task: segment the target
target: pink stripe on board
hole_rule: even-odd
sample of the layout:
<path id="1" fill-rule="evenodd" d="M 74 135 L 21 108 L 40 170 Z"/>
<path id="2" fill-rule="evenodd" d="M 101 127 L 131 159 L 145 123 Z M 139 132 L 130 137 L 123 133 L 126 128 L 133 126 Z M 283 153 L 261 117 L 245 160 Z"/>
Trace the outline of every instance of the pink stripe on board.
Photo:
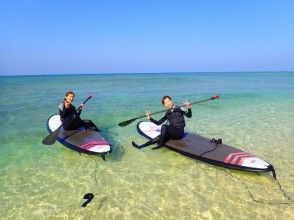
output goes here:
<path id="1" fill-rule="evenodd" d="M 88 149 L 94 146 L 101 145 L 101 146 L 104 145 L 108 145 L 110 144 L 106 141 L 105 141 L 101 140 L 103 141 L 96 141 L 90 142 L 86 144 L 79 146 L 84 149 Z"/>
<path id="2" fill-rule="evenodd" d="M 229 162 L 232 156 L 233 158 L 235 155 L 239 155 L 246 154 L 246 152 L 239 152 L 237 153 L 232 153 L 227 156 L 224 162 L 226 163 L 230 163 Z"/>
<path id="3" fill-rule="evenodd" d="M 241 154 L 237 156 L 235 156 L 231 162 L 231 164 L 236 164 L 238 159 L 240 158 L 252 156 L 248 153 L 243 152 L 245 153 L 243 154 Z"/>

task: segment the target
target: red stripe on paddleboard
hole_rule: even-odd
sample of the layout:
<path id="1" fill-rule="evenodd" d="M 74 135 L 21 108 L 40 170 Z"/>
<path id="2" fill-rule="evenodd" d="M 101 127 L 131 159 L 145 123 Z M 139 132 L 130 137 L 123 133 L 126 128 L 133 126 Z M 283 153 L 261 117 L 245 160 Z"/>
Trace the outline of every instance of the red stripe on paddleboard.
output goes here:
<path id="1" fill-rule="evenodd" d="M 226 158 L 224 162 L 226 163 L 230 163 L 229 162 L 232 157 L 234 158 L 234 156 L 246 154 L 248 153 L 242 151 L 240 152 L 234 153 L 230 153 Z"/>
<path id="2" fill-rule="evenodd" d="M 232 159 L 231 164 L 236 164 L 238 159 L 243 157 L 247 157 L 252 156 L 251 154 L 244 152 L 244 154 L 242 154 L 234 156 L 233 161 Z"/>
<path id="3" fill-rule="evenodd" d="M 79 146 L 84 149 L 88 149 L 94 146 L 101 145 L 102 148 L 102 145 L 108 145 L 110 144 L 106 141 L 92 141 L 94 142 L 90 142 L 86 144 Z"/>

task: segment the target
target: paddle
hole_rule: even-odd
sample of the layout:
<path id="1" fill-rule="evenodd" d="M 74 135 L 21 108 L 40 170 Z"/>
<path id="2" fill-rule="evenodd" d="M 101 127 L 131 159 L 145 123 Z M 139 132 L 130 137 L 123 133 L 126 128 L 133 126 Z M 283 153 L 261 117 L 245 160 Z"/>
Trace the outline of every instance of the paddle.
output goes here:
<path id="1" fill-rule="evenodd" d="M 56 130 L 48 135 L 42 142 L 44 145 L 50 145 L 54 144 L 58 136 L 60 129 L 63 125 L 65 123 L 69 120 L 70 120 L 71 115 L 70 118 L 69 116 L 66 120 L 65 119 L 62 123 Z M 92 98 L 92 96 L 89 96 L 83 103 L 76 111 L 76 112 L 80 110 L 81 109 L 83 104 L 85 104 L 88 100 Z"/>
<path id="2" fill-rule="evenodd" d="M 126 126 L 138 119 L 146 117 L 146 115 L 142 115 L 144 116 L 141 116 L 127 120 L 127 121 L 120 122 L 118 125 L 122 127 Z M 219 96 L 212 96 L 211 98 L 197 101 L 191 102 L 191 105 L 196 104 L 197 104 L 208 101 L 216 99 L 218 99 L 221 97 Z M 160 113 L 167 111 L 168 110 L 162 110 L 160 111 L 159 111 L 152 113 L 152 115 Z M 184 105 L 183 105 L 179 107 L 184 107 Z"/>

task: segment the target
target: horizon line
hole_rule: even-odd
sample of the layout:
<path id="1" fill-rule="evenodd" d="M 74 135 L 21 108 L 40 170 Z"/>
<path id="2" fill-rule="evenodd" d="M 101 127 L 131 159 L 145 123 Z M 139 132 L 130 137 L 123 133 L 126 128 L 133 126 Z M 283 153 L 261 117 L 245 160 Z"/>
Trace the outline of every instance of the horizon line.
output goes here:
<path id="1" fill-rule="evenodd" d="M 266 73 L 270 72 L 271 73 L 275 72 L 277 73 L 294 72 L 294 70 L 276 70 L 278 71 L 272 70 L 264 70 L 260 71 L 182 71 L 184 72 L 178 71 L 174 71 L 154 72 L 107 72 L 87 73 L 51 73 L 53 74 L 47 73 L 27 73 L 21 74 L 23 73 L 17 74 L 0 74 L 0 77 L 7 76 L 58 76 L 77 75 L 116 75 L 123 74 L 121 75 L 132 74 L 168 74 L 187 73 Z"/>

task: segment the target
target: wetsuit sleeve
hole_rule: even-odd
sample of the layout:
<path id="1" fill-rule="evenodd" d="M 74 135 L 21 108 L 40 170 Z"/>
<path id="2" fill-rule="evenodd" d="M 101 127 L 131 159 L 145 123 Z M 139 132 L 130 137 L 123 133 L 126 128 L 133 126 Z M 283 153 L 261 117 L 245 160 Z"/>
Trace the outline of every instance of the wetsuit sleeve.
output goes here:
<path id="1" fill-rule="evenodd" d="M 189 118 L 193 117 L 192 116 L 192 110 L 190 109 L 188 109 L 188 112 L 184 111 L 184 115 Z"/>
<path id="2" fill-rule="evenodd" d="M 163 117 L 159 120 L 158 121 L 152 118 L 150 118 L 150 121 L 157 125 L 160 125 L 166 120 L 168 119 L 164 116 L 165 117 Z"/>
<path id="3" fill-rule="evenodd" d="M 59 108 L 59 114 L 62 119 L 65 119 L 66 111 L 66 110 L 63 105 L 63 103 L 62 103 L 58 106 Z"/>

